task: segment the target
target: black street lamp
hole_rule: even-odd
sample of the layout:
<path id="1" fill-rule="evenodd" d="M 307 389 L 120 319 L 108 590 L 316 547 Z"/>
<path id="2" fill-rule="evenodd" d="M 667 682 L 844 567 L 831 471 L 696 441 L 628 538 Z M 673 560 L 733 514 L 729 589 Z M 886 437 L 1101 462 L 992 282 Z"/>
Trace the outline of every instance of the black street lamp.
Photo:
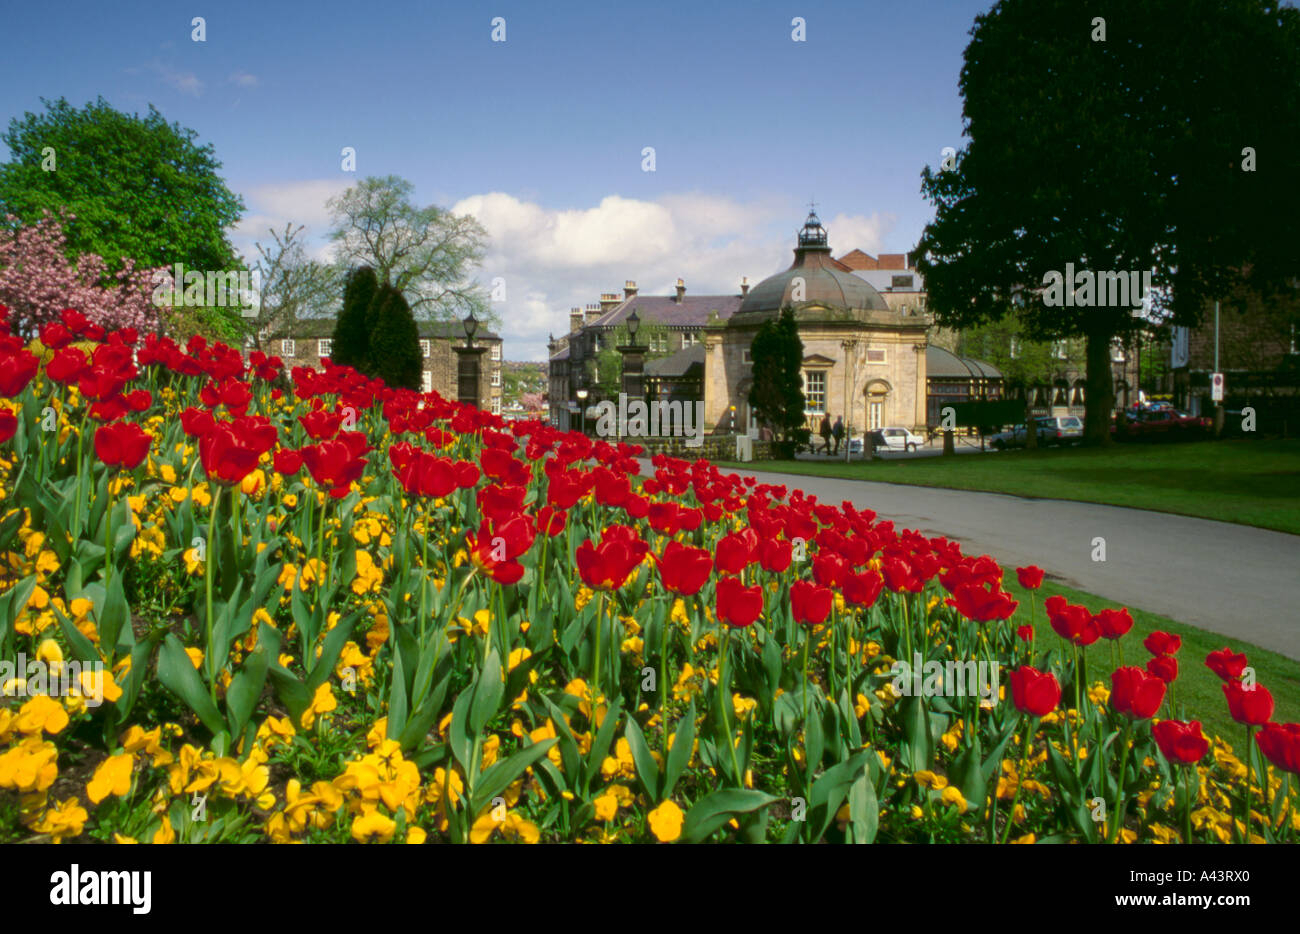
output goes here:
<path id="1" fill-rule="evenodd" d="M 466 340 L 466 346 L 452 346 L 458 357 L 458 402 L 479 407 L 482 401 L 480 388 L 481 356 L 487 351 L 487 347 L 474 347 L 474 339 L 479 323 L 471 311 L 463 323 Z"/>
<path id="2" fill-rule="evenodd" d="M 581 425 L 581 430 L 582 434 L 586 435 L 586 401 L 588 397 L 588 390 L 585 388 L 580 388 L 576 390 L 576 394 L 580 411 Z"/>

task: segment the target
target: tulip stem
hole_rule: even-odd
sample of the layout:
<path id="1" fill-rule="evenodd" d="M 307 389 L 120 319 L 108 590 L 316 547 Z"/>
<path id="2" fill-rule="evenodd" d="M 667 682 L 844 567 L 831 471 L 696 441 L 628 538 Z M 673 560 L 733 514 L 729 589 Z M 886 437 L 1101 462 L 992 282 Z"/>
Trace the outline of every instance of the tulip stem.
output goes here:
<path id="1" fill-rule="evenodd" d="M 214 666 L 216 654 L 212 645 L 213 637 L 213 552 L 216 516 L 218 511 L 221 487 L 216 486 L 213 494 L 208 527 L 208 533 L 205 549 L 206 564 L 205 569 L 206 628 L 205 649 L 205 660 L 209 675 L 210 697 L 214 704 L 216 700 L 216 674 Z"/>
<path id="2" fill-rule="evenodd" d="M 1194 795 L 1199 797 L 1199 781 L 1195 763 L 1186 767 L 1187 777 L 1187 791 L 1184 812 L 1184 843 L 1190 844 L 1192 840 L 1191 829 L 1191 813 Z M 1192 781 L 1196 779 L 1195 787 Z"/>
<path id="3" fill-rule="evenodd" d="M 1125 777 L 1128 759 L 1132 729 L 1132 720 L 1127 720 L 1121 741 L 1122 745 L 1120 767 L 1118 777 L 1118 802 L 1114 819 L 1114 824 L 1110 832 L 1108 842 L 1114 844 L 1119 839 L 1123 821 L 1126 803 Z"/>
<path id="4" fill-rule="evenodd" d="M 1028 757 L 1032 736 L 1037 724 L 1037 717 L 1024 723 L 1023 727 L 1025 731 L 1022 743 L 1021 755 L 1018 765 L 1016 779 L 1016 788 L 1008 816 L 1001 843 L 1006 844 L 1009 838 L 1016 816 L 1016 811 L 1024 783 Z M 995 786 L 994 793 L 995 800 L 997 794 Z"/>
<path id="5" fill-rule="evenodd" d="M 596 696 L 599 696 L 600 688 L 601 655 L 602 639 L 602 627 L 605 597 L 605 590 L 599 590 L 598 601 L 595 623 L 595 638 L 593 662 L 593 668 L 592 689 Z"/>
<path id="6" fill-rule="evenodd" d="M 739 768 L 735 748 L 735 740 L 728 708 L 732 706 L 731 694 L 727 680 L 729 647 L 731 633 L 730 626 L 724 629 L 721 649 L 719 679 L 719 690 L 725 729 L 732 765 L 738 788 L 744 788 L 744 777 Z"/>
<path id="7" fill-rule="evenodd" d="M 809 626 L 804 629 L 805 637 L 804 641 L 803 662 L 802 697 L 803 717 L 803 721 L 806 723 L 808 715 L 808 667 L 810 643 L 813 637 L 813 627 Z"/>
<path id="8" fill-rule="evenodd" d="M 104 579 L 106 590 L 110 581 L 112 552 L 111 545 L 111 537 L 112 529 L 111 524 L 113 508 L 113 483 L 110 479 L 107 489 L 108 493 L 107 510 L 105 516 L 105 552 Z"/>

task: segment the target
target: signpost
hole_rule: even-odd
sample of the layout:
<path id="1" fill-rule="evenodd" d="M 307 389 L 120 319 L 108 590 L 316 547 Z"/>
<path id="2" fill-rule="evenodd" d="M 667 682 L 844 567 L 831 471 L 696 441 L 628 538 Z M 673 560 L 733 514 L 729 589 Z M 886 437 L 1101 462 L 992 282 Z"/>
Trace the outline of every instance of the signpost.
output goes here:
<path id="1" fill-rule="evenodd" d="M 1211 373 L 1211 387 L 1212 401 L 1217 402 L 1222 402 L 1224 398 L 1224 374 L 1220 372 Z"/>

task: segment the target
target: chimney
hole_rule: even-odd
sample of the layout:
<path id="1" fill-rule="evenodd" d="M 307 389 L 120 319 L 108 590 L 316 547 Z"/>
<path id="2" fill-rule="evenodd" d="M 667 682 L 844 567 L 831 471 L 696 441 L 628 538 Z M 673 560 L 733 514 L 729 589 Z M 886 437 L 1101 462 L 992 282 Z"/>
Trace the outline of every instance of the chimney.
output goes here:
<path id="1" fill-rule="evenodd" d="M 600 305 L 603 313 L 615 307 L 623 301 L 617 293 L 601 293 Z"/>
<path id="2" fill-rule="evenodd" d="M 741 289 L 741 293 L 742 297 L 747 295 L 747 293 L 750 287 L 747 280 L 747 277 L 742 277 Z"/>
<path id="3" fill-rule="evenodd" d="M 686 290 L 683 279 L 679 278 L 676 284 L 676 295 L 675 302 L 678 304 L 682 304 Z"/>
<path id="4" fill-rule="evenodd" d="M 590 303 L 586 305 L 585 314 L 585 323 L 589 325 L 594 323 L 602 314 L 601 304 L 597 303 Z"/>
<path id="5" fill-rule="evenodd" d="M 628 280 L 625 282 L 624 293 L 625 299 L 633 297 L 637 294 L 637 283 L 633 280 Z"/>
<path id="6" fill-rule="evenodd" d="M 581 330 L 583 323 L 583 314 L 581 309 L 576 307 L 572 307 L 569 314 L 570 320 L 570 333 L 573 334 Z"/>

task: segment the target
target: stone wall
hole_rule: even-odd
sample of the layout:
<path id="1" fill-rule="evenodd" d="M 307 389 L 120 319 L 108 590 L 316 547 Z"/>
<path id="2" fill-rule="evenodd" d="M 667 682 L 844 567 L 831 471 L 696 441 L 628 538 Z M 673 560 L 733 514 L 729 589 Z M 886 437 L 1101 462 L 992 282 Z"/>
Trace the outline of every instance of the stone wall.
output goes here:
<path id="1" fill-rule="evenodd" d="M 706 435 L 699 447 L 688 447 L 686 442 L 692 439 L 678 437 L 662 438 L 626 439 L 631 443 L 640 444 L 645 450 L 646 458 L 658 453 L 690 461 L 704 458 L 710 461 L 736 461 L 736 435 Z M 753 440 L 752 444 L 754 461 L 772 459 L 771 442 L 767 441 Z"/>

